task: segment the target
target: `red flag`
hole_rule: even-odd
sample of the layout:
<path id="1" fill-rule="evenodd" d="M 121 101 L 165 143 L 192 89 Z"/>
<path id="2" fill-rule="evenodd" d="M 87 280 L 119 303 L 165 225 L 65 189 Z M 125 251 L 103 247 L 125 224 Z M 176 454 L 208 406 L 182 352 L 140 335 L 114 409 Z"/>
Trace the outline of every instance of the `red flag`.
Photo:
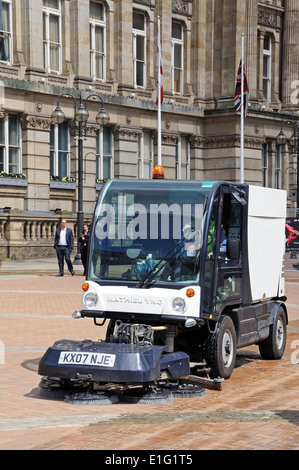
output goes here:
<path id="1" fill-rule="evenodd" d="M 236 84 L 235 95 L 235 107 L 236 111 L 240 111 L 241 107 L 241 97 L 242 75 L 242 61 L 241 59 L 238 71 Z M 246 119 L 248 111 L 249 95 L 249 90 L 247 78 L 245 72 L 245 65 L 243 65 L 243 96 L 244 116 Z"/>
<path id="2" fill-rule="evenodd" d="M 160 37 L 160 20 L 158 20 L 158 29 L 157 50 L 157 92 L 158 94 L 160 89 L 161 105 L 163 101 L 163 76 L 162 59 L 162 55 Z M 158 106 L 158 95 L 157 97 L 156 103 Z"/>

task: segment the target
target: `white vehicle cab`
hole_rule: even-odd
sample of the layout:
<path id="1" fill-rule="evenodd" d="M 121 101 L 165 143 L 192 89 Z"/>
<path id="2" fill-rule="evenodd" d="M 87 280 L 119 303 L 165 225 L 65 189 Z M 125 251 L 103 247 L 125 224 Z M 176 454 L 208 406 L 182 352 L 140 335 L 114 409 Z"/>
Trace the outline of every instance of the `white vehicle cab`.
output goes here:
<path id="1" fill-rule="evenodd" d="M 76 318 L 93 318 L 96 324 L 102 324 L 109 319 L 106 336 L 101 342 L 57 342 L 41 361 L 39 374 L 73 381 L 88 377 L 85 382 L 101 384 L 110 383 L 123 383 L 160 384 L 162 379 L 167 382 L 183 380 L 188 383 L 196 383 L 196 377 L 207 376 L 213 383 L 230 377 L 234 368 L 237 348 L 257 343 L 263 358 L 280 359 L 285 351 L 287 315 L 284 290 L 283 263 L 285 240 L 286 194 L 282 191 L 227 182 L 175 181 L 155 179 L 149 180 L 111 180 L 105 184 L 96 203 L 91 232 L 87 276 L 84 284 L 81 310 L 75 313 Z"/>

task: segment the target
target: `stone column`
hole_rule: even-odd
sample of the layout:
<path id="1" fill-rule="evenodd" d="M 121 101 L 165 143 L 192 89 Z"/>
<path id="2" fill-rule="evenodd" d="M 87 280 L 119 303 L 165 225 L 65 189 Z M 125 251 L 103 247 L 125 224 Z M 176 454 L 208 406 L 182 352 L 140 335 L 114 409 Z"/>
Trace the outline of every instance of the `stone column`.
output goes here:
<path id="1" fill-rule="evenodd" d="M 90 47 L 89 12 L 89 0 L 72 0 L 72 11 L 70 15 L 70 54 L 74 75 L 74 85 L 82 84 L 84 86 L 91 83 L 90 70 L 90 60 L 89 53 Z"/>
<path id="2" fill-rule="evenodd" d="M 162 163 L 164 170 L 166 179 L 177 179 L 176 168 L 177 144 L 179 136 L 177 132 L 164 131 L 162 134 Z M 157 154 L 157 151 L 154 152 Z"/>
<path id="3" fill-rule="evenodd" d="M 115 55 L 118 48 L 118 44 L 116 44 L 115 37 L 115 6 L 113 1 L 108 2 L 108 7 L 106 11 L 106 47 L 109 48 L 109 54 L 107 49 L 106 60 L 106 77 L 107 81 L 112 82 L 116 82 L 115 67 Z"/>
<path id="4" fill-rule="evenodd" d="M 191 73 L 191 84 L 194 94 L 194 104 L 197 105 L 204 102 L 206 77 L 209 78 L 209 72 L 206 68 L 206 47 L 208 47 L 207 37 L 210 32 L 206 24 L 207 13 L 206 8 L 207 10 L 206 2 L 196 2 L 193 4 L 192 15 L 191 42 L 191 61 L 190 65 Z"/>
<path id="5" fill-rule="evenodd" d="M 114 131 L 114 174 L 115 178 L 120 178 L 129 179 L 138 177 L 138 140 L 139 135 L 142 131 L 140 128 L 136 128 L 128 126 L 117 126 Z"/>
<path id="6" fill-rule="evenodd" d="M 21 121 L 23 133 L 22 137 L 23 165 L 23 172 L 27 175 L 28 183 L 27 194 L 25 200 L 24 209 L 28 211 L 50 211 L 50 205 L 49 180 L 50 175 L 49 150 L 51 118 L 32 114 L 24 114 Z"/>
<path id="7" fill-rule="evenodd" d="M 162 51 L 163 77 L 163 84 L 164 96 L 171 92 L 172 88 L 171 76 L 172 50 L 171 42 L 172 30 L 172 0 L 158 0 L 156 6 L 157 17 L 159 14 L 161 21 L 160 26 L 160 30 L 161 34 L 160 36 Z M 155 29 L 155 34 L 157 34 L 157 25 Z"/>
<path id="8" fill-rule="evenodd" d="M 204 174 L 203 143 L 204 139 L 200 136 L 194 135 L 190 137 L 190 176 L 192 180 L 204 180 Z"/>
<path id="9" fill-rule="evenodd" d="M 257 94 L 257 98 L 260 100 L 264 100 L 263 87 L 263 54 L 264 40 L 265 32 L 260 30 L 258 32 L 258 40 L 257 38 L 258 44 L 258 55 L 259 59 L 258 70 L 257 76 L 258 78 L 257 89 L 258 87 Z"/>
<path id="10" fill-rule="evenodd" d="M 257 59 L 258 55 L 257 44 L 257 33 L 258 11 L 258 5 L 256 0 L 247 0 L 247 4 L 246 19 L 247 22 L 246 27 L 245 42 L 246 46 L 246 59 L 245 61 L 246 73 L 250 90 L 250 101 L 257 101 L 258 98 L 257 93 L 257 89 L 256 85 L 257 81 Z"/>
<path id="11" fill-rule="evenodd" d="M 43 32 L 42 9 L 42 0 L 21 0 L 22 17 L 23 43 L 23 54 L 25 58 L 26 68 L 26 75 L 29 80 L 38 80 L 45 72 L 43 64 Z"/>
<path id="12" fill-rule="evenodd" d="M 245 19 L 246 17 L 244 0 L 223 0 L 223 7 L 222 30 L 222 35 L 221 39 L 222 43 L 222 48 L 221 58 L 222 62 L 221 77 L 221 98 L 228 99 L 226 98 L 234 99 L 236 75 L 241 57 L 241 50 L 242 36 L 245 32 Z"/>
<path id="13" fill-rule="evenodd" d="M 216 76 L 215 65 L 216 46 L 217 42 L 214 20 L 217 18 L 215 11 L 216 6 L 214 2 L 201 2 L 201 4 L 205 3 L 206 6 L 205 15 L 203 19 L 205 26 L 202 31 L 206 34 L 200 39 L 201 46 L 204 52 L 204 56 L 205 60 L 201 68 L 202 69 L 202 73 L 200 77 L 201 81 L 201 92 L 204 87 L 204 93 L 205 103 L 203 105 L 213 109 L 215 104 L 214 100 Z"/>
<path id="14" fill-rule="evenodd" d="M 117 0 L 115 3 L 115 42 L 117 46 L 115 53 L 116 73 L 118 81 L 118 91 L 127 93 L 134 91 L 133 82 L 133 52 L 132 29 L 132 18 L 133 4 L 132 0 L 123 1 L 121 0 Z"/>
<path id="15" fill-rule="evenodd" d="M 276 145 L 276 140 L 272 140 L 268 142 L 268 181 L 269 187 L 274 188 L 275 186 L 275 173 Z"/>
<path id="16" fill-rule="evenodd" d="M 291 111 L 298 111 L 299 104 L 298 95 L 298 81 L 299 77 L 298 74 L 299 52 L 299 30 L 298 26 L 299 6 L 298 0 L 285 0 L 285 11 L 283 37 L 283 48 L 282 79 L 282 107 Z"/>

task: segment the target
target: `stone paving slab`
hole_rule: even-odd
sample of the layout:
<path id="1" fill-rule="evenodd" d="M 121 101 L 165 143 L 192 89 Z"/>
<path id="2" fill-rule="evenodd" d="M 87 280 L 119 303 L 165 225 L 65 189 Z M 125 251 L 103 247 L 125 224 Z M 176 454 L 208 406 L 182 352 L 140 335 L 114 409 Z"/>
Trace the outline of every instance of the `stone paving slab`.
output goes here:
<path id="1" fill-rule="evenodd" d="M 191 398 L 176 398 L 170 403 L 149 405 L 120 403 L 112 405 L 90 406 L 68 404 L 63 401 L 40 398 L 38 387 L 40 378 L 37 374 L 38 363 L 44 351 L 58 339 L 97 339 L 104 336 L 104 327 L 96 327 L 90 319 L 73 320 L 71 313 L 80 307 L 83 276 L 79 275 L 59 278 L 49 273 L 45 275 L 14 275 L 0 277 L 1 298 L 0 309 L 0 340 L 4 346 L 4 363 L 0 363 L 0 449 L 71 450 L 172 450 L 231 449 L 299 450 L 299 283 L 288 281 L 286 287 L 288 297 L 289 323 L 287 347 L 284 358 L 279 361 L 262 361 L 256 346 L 239 350 L 236 367 L 231 378 L 224 383 L 222 392 L 207 390 L 203 397 Z"/>

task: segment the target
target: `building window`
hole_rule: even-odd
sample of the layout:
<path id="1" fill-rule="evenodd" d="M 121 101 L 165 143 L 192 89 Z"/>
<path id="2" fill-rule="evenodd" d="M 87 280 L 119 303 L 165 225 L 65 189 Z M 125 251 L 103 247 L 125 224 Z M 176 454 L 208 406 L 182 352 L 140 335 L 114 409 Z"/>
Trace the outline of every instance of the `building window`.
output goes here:
<path id="1" fill-rule="evenodd" d="M 70 177 L 70 163 L 69 140 L 69 131 L 67 122 L 66 121 L 60 124 L 51 126 L 50 135 L 50 175 L 56 177 L 63 178 Z"/>
<path id="2" fill-rule="evenodd" d="M 146 132 L 146 131 L 139 135 L 138 150 L 138 178 L 143 179 L 151 179 L 151 176 L 153 164 L 153 141 L 151 132 Z"/>
<path id="3" fill-rule="evenodd" d="M 183 39 L 183 26 L 179 23 L 173 22 L 172 25 L 172 93 L 178 93 L 182 94 L 183 86 L 183 52 L 184 48 Z"/>
<path id="4" fill-rule="evenodd" d="M 11 26 L 11 6 L 10 2 L 0 1 L 0 61 L 10 62 L 11 60 L 12 41 Z"/>
<path id="5" fill-rule="evenodd" d="M 52 72 L 61 73 L 61 19 L 60 0 L 43 0 L 43 35 L 44 57 L 44 68 L 48 73 Z"/>
<path id="6" fill-rule="evenodd" d="M 268 154 L 267 147 L 268 149 L 267 143 L 264 143 L 262 147 L 262 183 L 263 187 L 267 187 L 268 185 Z"/>
<path id="7" fill-rule="evenodd" d="M 0 119 L 0 172 L 11 173 L 18 174 L 22 172 L 21 157 L 21 140 L 20 125 L 19 120 L 17 115 L 11 114 L 7 114 L 4 118 Z"/>
<path id="8" fill-rule="evenodd" d="M 134 87 L 146 87 L 146 27 L 145 15 L 137 12 L 133 12 L 133 65 Z"/>
<path id="9" fill-rule="evenodd" d="M 282 185 L 281 176 L 281 145 L 277 145 L 276 147 L 275 158 L 275 188 L 277 189 L 281 189 Z"/>
<path id="10" fill-rule="evenodd" d="M 269 35 L 265 35 L 264 37 L 263 54 L 263 90 L 264 96 L 267 101 L 271 101 L 271 38 Z"/>
<path id="11" fill-rule="evenodd" d="M 96 175 L 98 180 L 104 180 L 113 178 L 113 144 L 112 131 L 110 127 L 103 126 L 97 131 L 96 144 Z"/>
<path id="12" fill-rule="evenodd" d="M 103 3 L 98 3 L 91 1 L 90 4 L 90 59 L 91 75 L 93 80 L 99 79 L 104 81 L 106 73 L 106 40 L 105 17 L 105 9 Z"/>
<path id="13" fill-rule="evenodd" d="M 185 180 L 190 179 L 190 146 L 189 141 L 187 137 L 181 137 L 177 139 L 176 152 L 176 179 L 183 179 Z"/>

